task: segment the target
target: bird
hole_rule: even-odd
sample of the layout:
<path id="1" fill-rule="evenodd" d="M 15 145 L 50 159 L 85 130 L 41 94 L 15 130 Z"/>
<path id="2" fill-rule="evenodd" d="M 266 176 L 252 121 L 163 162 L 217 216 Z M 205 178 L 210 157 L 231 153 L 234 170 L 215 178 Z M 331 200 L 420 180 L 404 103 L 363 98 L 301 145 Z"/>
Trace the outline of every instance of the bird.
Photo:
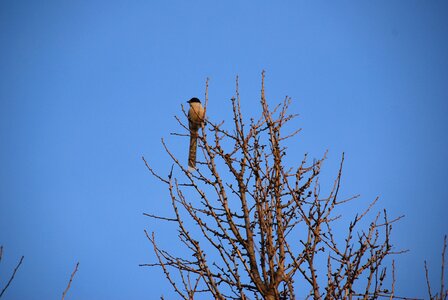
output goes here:
<path id="1" fill-rule="evenodd" d="M 198 130 L 202 125 L 204 121 L 205 113 L 204 107 L 202 106 L 201 102 L 198 98 L 194 97 L 187 101 L 190 106 L 188 113 L 189 126 L 190 134 L 190 143 L 188 161 L 189 172 L 196 169 L 196 158 L 197 146 Z"/>

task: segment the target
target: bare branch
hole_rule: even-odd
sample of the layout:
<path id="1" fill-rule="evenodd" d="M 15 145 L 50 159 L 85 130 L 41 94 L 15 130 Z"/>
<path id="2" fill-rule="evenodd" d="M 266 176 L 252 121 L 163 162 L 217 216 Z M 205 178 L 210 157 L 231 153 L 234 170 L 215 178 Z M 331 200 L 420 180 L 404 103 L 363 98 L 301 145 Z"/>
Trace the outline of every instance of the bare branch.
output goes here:
<path id="1" fill-rule="evenodd" d="M 447 289 L 446 291 L 444 285 L 445 281 L 444 277 L 445 269 L 445 257 L 447 245 L 447 235 L 444 236 L 444 241 L 442 253 L 441 272 L 441 280 L 440 295 L 440 299 L 446 299 L 448 294 L 448 293 Z"/>
<path id="2" fill-rule="evenodd" d="M 78 270 L 79 262 L 77 262 L 73 271 L 70 277 L 70 279 L 68 283 L 66 288 L 62 294 L 62 300 L 64 300 L 66 295 L 70 288 L 72 282 L 75 275 Z"/>
<path id="3" fill-rule="evenodd" d="M 24 256 L 22 256 L 19 261 L 12 274 L 10 278 L 5 286 L 2 290 L 0 294 L 0 298 L 1 298 L 11 283 L 14 278 L 17 271 L 22 263 Z M 1 247 L 0 252 L 0 259 L 3 253 L 3 247 Z"/>

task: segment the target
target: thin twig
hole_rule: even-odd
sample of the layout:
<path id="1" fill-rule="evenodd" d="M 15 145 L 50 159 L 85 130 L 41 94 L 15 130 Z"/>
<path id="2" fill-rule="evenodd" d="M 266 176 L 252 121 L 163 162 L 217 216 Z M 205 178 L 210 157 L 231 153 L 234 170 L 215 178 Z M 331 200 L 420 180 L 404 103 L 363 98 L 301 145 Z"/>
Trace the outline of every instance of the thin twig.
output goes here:
<path id="1" fill-rule="evenodd" d="M 442 253 L 441 273 L 441 284 L 440 295 L 440 299 L 445 299 L 447 294 L 448 294 L 448 291 L 445 291 L 444 284 L 444 279 L 445 261 L 445 257 L 447 245 L 447 235 L 445 235 L 444 238 L 444 243 Z"/>
<path id="2" fill-rule="evenodd" d="M 152 214 L 147 213 L 143 213 L 143 215 L 151 218 L 163 220 L 170 221 L 177 221 L 177 219 L 176 218 L 172 218 L 164 217 Z"/>
<path id="3" fill-rule="evenodd" d="M 79 262 L 77 262 L 77 263 L 74 270 L 71 275 L 70 279 L 66 288 L 62 295 L 62 300 L 64 300 L 64 299 L 66 295 L 66 294 L 70 288 L 71 284 L 75 274 L 76 274 L 77 270 L 78 270 Z"/>
<path id="4" fill-rule="evenodd" d="M 22 256 L 19 262 L 14 270 L 12 275 L 5 287 L 3 289 L 1 293 L 0 294 L 0 298 L 1 298 L 6 290 L 7 289 L 14 278 L 15 275 L 20 266 L 21 265 L 24 258 L 24 256 Z"/>
<path id="5" fill-rule="evenodd" d="M 390 300 L 394 299 L 395 289 L 395 284 L 396 280 L 395 275 L 395 260 L 392 260 L 392 285 L 391 289 Z"/>
<path id="6" fill-rule="evenodd" d="M 429 277 L 428 273 L 428 269 L 426 259 L 424 262 L 425 274 L 427 286 L 428 289 L 429 299 L 433 299 L 431 289 Z"/>
<path id="7" fill-rule="evenodd" d="M 142 156 L 142 160 L 143 160 L 147 168 L 152 174 L 153 176 L 157 178 L 161 181 L 165 183 L 168 183 L 168 181 L 160 176 L 154 172 L 154 171 L 149 165 L 144 157 L 145 156 Z"/>

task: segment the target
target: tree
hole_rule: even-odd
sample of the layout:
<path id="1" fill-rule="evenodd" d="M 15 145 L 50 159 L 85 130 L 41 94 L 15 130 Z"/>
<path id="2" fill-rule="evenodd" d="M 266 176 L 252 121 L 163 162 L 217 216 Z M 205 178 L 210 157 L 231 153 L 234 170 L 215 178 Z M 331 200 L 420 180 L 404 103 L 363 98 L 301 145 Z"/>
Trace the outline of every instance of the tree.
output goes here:
<path id="1" fill-rule="evenodd" d="M 287 153 L 286 142 L 297 134 L 299 130 L 285 134 L 285 125 L 296 117 L 287 111 L 292 99 L 288 97 L 273 109 L 269 108 L 264 91 L 264 75 L 263 71 L 260 102 L 262 113 L 258 120 L 245 121 L 241 111 L 237 77 L 236 84 L 236 95 L 232 100 L 233 120 L 231 129 L 225 129 L 225 122 L 216 123 L 208 118 L 199 135 L 198 145 L 203 154 L 196 171 L 190 172 L 183 160 L 175 156 L 162 138 L 163 147 L 173 161 L 173 165 L 167 177 L 163 177 L 154 171 L 143 157 L 145 164 L 152 174 L 167 186 L 174 216 L 168 217 L 151 214 L 145 214 L 152 218 L 176 224 L 179 238 L 184 246 L 183 255 L 174 254 L 159 247 L 154 233 L 145 233 L 152 245 L 158 261 L 146 266 L 159 266 L 177 293 L 184 299 L 194 299 L 197 295 L 206 294 L 216 299 L 295 299 L 298 293 L 312 299 L 350 299 L 354 297 L 365 299 L 373 299 L 385 296 L 396 299 L 394 288 L 395 278 L 393 270 L 386 289 L 386 274 L 385 259 L 391 255 L 401 252 L 394 249 L 390 237 L 392 226 L 400 217 L 390 220 L 385 210 L 377 214 L 366 228 L 360 228 L 360 221 L 366 217 L 377 199 L 352 219 L 346 230 L 345 239 L 340 240 L 334 232 L 334 227 L 341 217 L 335 211 L 358 197 L 340 199 L 339 194 L 344 158 L 342 154 L 340 167 L 330 192 L 326 196 L 320 193 L 319 176 L 322 164 L 326 157 L 310 162 L 306 154 L 297 166 L 288 166 L 285 161 Z M 175 117 L 186 133 L 177 135 L 189 135 L 185 112 L 185 118 Z M 208 101 L 208 82 L 206 83 L 205 108 Z"/>

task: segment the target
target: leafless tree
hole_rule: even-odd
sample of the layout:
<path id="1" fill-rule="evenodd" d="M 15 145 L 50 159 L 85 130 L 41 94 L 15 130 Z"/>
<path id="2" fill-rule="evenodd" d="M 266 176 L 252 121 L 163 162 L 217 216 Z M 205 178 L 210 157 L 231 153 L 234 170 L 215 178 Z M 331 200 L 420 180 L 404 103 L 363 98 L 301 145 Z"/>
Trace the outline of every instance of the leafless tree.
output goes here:
<path id="1" fill-rule="evenodd" d="M 365 222 L 377 199 L 347 223 L 347 227 L 342 235 L 339 228 L 343 219 L 339 212 L 357 196 L 341 199 L 339 195 L 344 158 L 342 154 L 340 167 L 330 190 L 325 196 L 321 193 L 319 177 L 326 155 L 310 162 L 306 154 L 293 167 L 286 164 L 288 140 L 294 137 L 300 130 L 285 132 L 288 123 L 296 117 L 287 111 L 291 102 L 289 97 L 271 110 L 265 97 L 263 72 L 261 91 L 261 116 L 257 119 L 244 120 L 241 108 L 237 77 L 235 97 L 231 100 L 233 115 L 230 129 L 225 127 L 225 122 L 216 123 L 208 117 L 200 132 L 198 145 L 202 155 L 196 171 L 190 172 L 183 159 L 176 156 L 162 138 L 162 145 L 174 163 L 167 177 L 161 176 L 143 159 L 150 172 L 168 187 L 173 216 L 146 215 L 152 218 L 176 224 L 179 239 L 183 244 L 183 256 L 160 248 L 154 232 L 145 234 L 152 244 L 158 262 L 145 266 L 159 266 L 178 295 L 185 299 L 194 299 L 203 294 L 207 295 L 206 299 L 293 299 L 297 297 L 311 299 L 375 299 L 385 297 L 392 299 L 403 299 L 395 295 L 394 264 L 386 263 L 385 259 L 399 252 L 392 246 L 390 237 L 392 226 L 400 217 L 390 220 L 385 210 L 372 216 L 370 222 Z M 184 117 L 175 117 L 184 131 L 175 135 L 189 135 L 185 112 Z M 208 102 L 208 82 L 206 83 L 205 106 Z"/>

